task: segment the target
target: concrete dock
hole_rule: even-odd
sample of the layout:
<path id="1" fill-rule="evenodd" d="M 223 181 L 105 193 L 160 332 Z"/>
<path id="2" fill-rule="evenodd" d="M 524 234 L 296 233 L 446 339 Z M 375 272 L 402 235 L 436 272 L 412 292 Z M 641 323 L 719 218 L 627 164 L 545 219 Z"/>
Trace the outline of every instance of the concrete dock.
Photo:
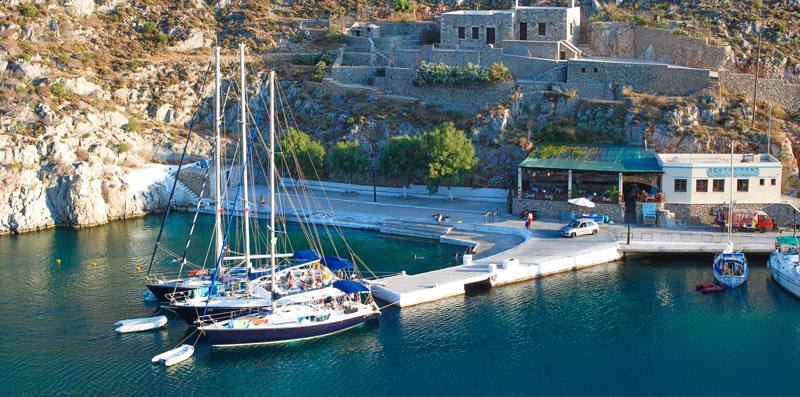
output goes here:
<path id="1" fill-rule="evenodd" d="M 655 254 L 716 253 L 725 248 L 729 236 L 716 227 L 663 228 L 632 226 L 628 243 L 628 226 L 603 224 L 598 234 L 569 239 L 561 237 L 557 231 L 566 222 L 555 220 L 536 220 L 532 230 L 525 229 L 523 220 L 514 215 L 488 216 L 487 211 L 497 207 L 497 203 L 466 201 L 454 201 L 417 197 L 405 199 L 394 197 L 381 197 L 379 203 L 372 203 L 373 197 L 362 195 L 350 196 L 338 194 L 324 195 L 314 192 L 334 208 L 333 214 L 310 210 L 295 210 L 284 214 L 288 220 L 299 220 L 381 231 L 385 233 L 431 239 L 444 243 L 473 247 L 478 252 L 464 264 L 414 275 L 400 274 L 371 281 L 373 295 L 388 304 L 406 307 L 463 294 L 472 286 L 493 287 L 620 260 L 627 254 Z M 777 232 L 759 233 L 734 233 L 733 239 L 736 249 L 749 253 L 770 253 L 773 249 Z M 440 225 L 430 215 L 439 212 L 449 215 L 449 219 Z"/>

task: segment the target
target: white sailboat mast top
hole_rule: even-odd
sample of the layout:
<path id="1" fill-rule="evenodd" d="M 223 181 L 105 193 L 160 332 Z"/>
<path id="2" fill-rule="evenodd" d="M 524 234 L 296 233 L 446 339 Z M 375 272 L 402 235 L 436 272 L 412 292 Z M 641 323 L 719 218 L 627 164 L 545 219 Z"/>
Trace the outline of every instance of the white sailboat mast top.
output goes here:
<path id="1" fill-rule="evenodd" d="M 248 295 L 252 292 L 252 286 L 249 279 L 251 268 L 249 224 L 249 208 L 247 168 L 248 166 L 248 150 L 246 116 L 247 111 L 246 108 L 247 104 L 246 97 L 247 93 L 245 73 L 245 45 L 240 43 L 240 76 L 241 80 L 240 89 L 240 116 L 242 147 L 242 164 L 243 170 L 242 174 L 243 198 L 244 203 L 243 206 L 244 242 L 245 262 L 247 278 L 246 281 Z"/>
<path id="2" fill-rule="evenodd" d="M 214 153 L 215 175 L 215 227 L 216 243 L 215 248 L 216 258 L 220 257 L 223 250 L 223 242 L 221 213 L 222 209 L 221 204 L 220 178 L 221 174 L 220 169 L 221 150 L 220 127 L 221 122 L 220 99 L 221 86 L 220 79 L 220 47 L 215 47 L 215 83 L 214 106 L 214 126 L 215 140 Z"/>
<path id="3" fill-rule="evenodd" d="M 274 142 L 275 134 L 275 127 L 274 123 L 275 119 L 275 72 L 270 70 L 269 87 L 270 91 L 269 130 L 270 133 L 269 138 L 269 172 L 270 176 L 269 185 L 270 214 L 269 218 L 270 226 L 270 253 L 271 285 L 276 286 L 275 273 L 275 265 L 276 245 L 277 239 L 275 235 L 275 151 L 275 146 Z M 271 298 L 273 313 L 275 308 L 275 300 Z"/>

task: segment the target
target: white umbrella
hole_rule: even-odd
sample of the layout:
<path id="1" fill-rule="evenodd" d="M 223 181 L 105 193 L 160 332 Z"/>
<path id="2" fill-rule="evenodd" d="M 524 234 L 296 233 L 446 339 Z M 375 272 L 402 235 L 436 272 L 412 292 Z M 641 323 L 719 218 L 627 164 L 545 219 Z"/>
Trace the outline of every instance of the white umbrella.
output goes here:
<path id="1" fill-rule="evenodd" d="M 570 199 L 567 201 L 571 204 L 583 207 L 587 207 L 591 208 L 595 207 L 595 203 L 583 197 L 581 197 L 577 198 Z"/>

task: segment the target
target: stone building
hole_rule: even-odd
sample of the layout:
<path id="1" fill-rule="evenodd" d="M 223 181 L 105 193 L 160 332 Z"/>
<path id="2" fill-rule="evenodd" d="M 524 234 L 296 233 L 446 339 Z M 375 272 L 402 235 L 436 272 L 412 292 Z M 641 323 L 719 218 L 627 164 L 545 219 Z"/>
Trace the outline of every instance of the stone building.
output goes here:
<path id="1" fill-rule="evenodd" d="M 465 48 L 489 45 L 498 48 L 514 48 L 515 52 L 544 58 L 564 60 L 570 58 L 577 58 L 581 52 L 576 46 L 580 31 L 580 8 L 575 6 L 574 0 L 570 0 L 569 7 L 553 7 L 519 6 L 516 1 L 510 10 L 462 10 L 442 14 L 440 20 L 441 46 L 446 47 Z"/>

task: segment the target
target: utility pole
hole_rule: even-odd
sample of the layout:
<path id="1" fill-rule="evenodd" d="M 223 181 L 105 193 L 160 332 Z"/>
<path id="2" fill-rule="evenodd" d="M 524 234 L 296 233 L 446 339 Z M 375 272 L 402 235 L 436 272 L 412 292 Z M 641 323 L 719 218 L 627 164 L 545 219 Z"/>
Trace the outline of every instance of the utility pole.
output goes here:
<path id="1" fill-rule="evenodd" d="M 768 156 L 770 153 L 770 149 L 771 129 L 771 112 L 772 104 L 770 103 L 768 105 L 769 109 L 768 128 L 767 151 Z"/>
<path id="2" fill-rule="evenodd" d="M 760 66 L 761 44 L 761 34 L 759 34 L 758 39 L 758 48 L 756 64 L 755 78 L 754 82 L 753 103 L 753 112 L 751 124 L 754 126 L 756 118 L 757 108 L 757 92 L 759 73 Z"/>

